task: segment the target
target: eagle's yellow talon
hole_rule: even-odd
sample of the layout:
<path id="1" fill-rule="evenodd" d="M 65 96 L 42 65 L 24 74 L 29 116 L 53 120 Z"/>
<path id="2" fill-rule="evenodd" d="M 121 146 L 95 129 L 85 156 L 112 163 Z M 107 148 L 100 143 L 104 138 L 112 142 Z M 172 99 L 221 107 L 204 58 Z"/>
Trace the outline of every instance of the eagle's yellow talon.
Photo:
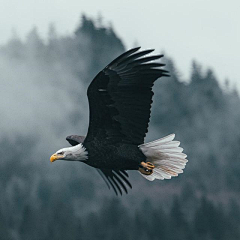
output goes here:
<path id="1" fill-rule="evenodd" d="M 139 170 L 142 174 L 147 175 L 151 175 L 153 173 L 153 169 L 156 167 L 150 162 L 141 162 L 140 167 L 139 165 Z"/>

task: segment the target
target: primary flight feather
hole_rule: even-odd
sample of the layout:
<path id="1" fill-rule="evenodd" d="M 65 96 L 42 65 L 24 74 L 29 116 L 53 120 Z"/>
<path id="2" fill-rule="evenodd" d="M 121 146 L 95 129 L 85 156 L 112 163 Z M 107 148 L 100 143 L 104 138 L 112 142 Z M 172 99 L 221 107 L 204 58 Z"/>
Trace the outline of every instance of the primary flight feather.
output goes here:
<path id="1" fill-rule="evenodd" d="M 154 51 L 154 50 L 139 51 L 139 47 L 125 52 L 114 60 L 100 72 L 96 76 L 88 87 L 87 93 L 89 104 L 90 114 L 88 132 L 86 137 L 75 135 L 71 135 L 66 138 L 72 147 L 64 148 L 59 150 L 51 156 L 50 161 L 60 160 L 79 161 L 96 168 L 110 189 L 112 187 L 116 194 L 126 192 L 128 187 L 132 188 L 128 178 L 127 170 L 138 170 L 142 176 L 151 181 L 155 179 L 169 179 L 173 176 L 176 176 L 183 171 L 187 162 L 186 155 L 182 153 L 183 149 L 179 147 L 180 142 L 174 140 L 175 135 L 173 134 L 149 143 L 144 143 L 144 139 L 148 130 L 153 93 L 152 88 L 155 81 L 160 77 L 169 76 L 167 71 L 161 68 L 166 65 L 155 61 L 163 57 L 162 55 L 145 56 Z"/>

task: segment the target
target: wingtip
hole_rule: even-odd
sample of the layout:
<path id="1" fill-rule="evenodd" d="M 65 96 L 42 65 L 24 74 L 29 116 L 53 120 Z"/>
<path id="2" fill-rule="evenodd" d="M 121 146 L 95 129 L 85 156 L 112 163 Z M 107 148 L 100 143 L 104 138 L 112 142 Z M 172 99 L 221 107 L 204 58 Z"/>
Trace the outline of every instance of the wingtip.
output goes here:
<path id="1" fill-rule="evenodd" d="M 139 46 L 134 48 L 133 47 L 133 51 L 135 48 L 137 50 L 141 49 L 141 46 Z"/>
<path id="2" fill-rule="evenodd" d="M 119 56 L 106 66 L 105 69 L 111 67 L 118 62 L 127 57 L 138 51 L 141 47 L 136 47 L 131 49 L 130 49 L 125 52 Z"/>
<path id="3" fill-rule="evenodd" d="M 141 49 L 141 46 L 137 46 L 139 47 L 132 48 L 126 51 L 125 53 L 131 53 L 131 54 L 135 52 L 136 52 Z"/>

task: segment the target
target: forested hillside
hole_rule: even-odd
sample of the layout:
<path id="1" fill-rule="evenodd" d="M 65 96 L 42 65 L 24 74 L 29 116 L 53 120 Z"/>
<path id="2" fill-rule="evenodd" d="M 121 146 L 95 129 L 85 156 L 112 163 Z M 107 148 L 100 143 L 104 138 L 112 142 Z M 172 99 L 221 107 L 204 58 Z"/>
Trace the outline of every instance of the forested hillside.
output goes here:
<path id="1" fill-rule="evenodd" d="M 200 63 L 192 62 L 191 79 L 182 79 L 179 75 L 173 60 L 166 56 L 164 60 L 172 77 L 159 79 L 154 86 L 154 99 L 149 132 L 145 141 L 153 140 L 172 133 L 176 133 L 176 139 L 181 141 L 189 161 L 183 174 L 171 180 L 148 182 L 137 173 L 129 172 L 133 188 L 128 195 L 118 196 L 108 189 L 96 170 L 80 163 L 61 161 L 51 164 L 49 160 L 50 155 L 63 146 L 69 146 L 64 137 L 73 134 L 85 135 L 87 131 L 88 121 L 88 106 L 86 92 L 87 87 L 95 75 L 112 60 L 126 50 L 121 38 L 115 34 L 114 30 L 82 15 L 80 25 L 72 35 L 60 36 L 54 26 L 50 26 L 48 39 L 44 40 L 39 36 L 37 28 L 33 28 L 25 39 L 21 40 L 15 35 L 4 45 L 0 46 L 0 84 L 1 88 L 0 101 L 1 118 L 0 153 L 1 157 L 0 170 L 0 239 L 6 240 L 47 239 L 55 240 L 100 239 L 136 239 L 140 240 L 151 239 L 176 240 L 180 239 L 203 240 L 240 239 L 240 127 L 240 99 L 236 90 L 229 88 L 228 84 L 221 86 L 212 69 L 203 72 Z M 164 48 L 159 40 L 159 46 L 150 46 L 157 48 Z"/>

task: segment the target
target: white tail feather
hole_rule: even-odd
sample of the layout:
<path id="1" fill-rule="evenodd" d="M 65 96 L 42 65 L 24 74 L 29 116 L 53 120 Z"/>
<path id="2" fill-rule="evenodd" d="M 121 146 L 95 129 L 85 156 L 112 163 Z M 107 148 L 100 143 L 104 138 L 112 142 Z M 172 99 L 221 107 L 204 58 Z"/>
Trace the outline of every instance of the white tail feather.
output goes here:
<path id="1" fill-rule="evenodd" d="M 178 176 L 178 174 L 182 173 L 188 160 L 186 159 L 187 155 L 183 153 L 182 154 L 183 148 L 179 147 L 180 143 L 179 141 L 173 141 L 175 137 L 175 134 L 172 134 L 165 137 L 145 144 L 139 145 L 139 147 L 143 153 L 147 158 L 147 162 L 153 163 L 155 167 L 151 175 L 145 175 L 139 172 L 143 177 L 152 182 L 155 179 L 161 179 L 159 180 L 170 179 L 174 176 Z"/>

